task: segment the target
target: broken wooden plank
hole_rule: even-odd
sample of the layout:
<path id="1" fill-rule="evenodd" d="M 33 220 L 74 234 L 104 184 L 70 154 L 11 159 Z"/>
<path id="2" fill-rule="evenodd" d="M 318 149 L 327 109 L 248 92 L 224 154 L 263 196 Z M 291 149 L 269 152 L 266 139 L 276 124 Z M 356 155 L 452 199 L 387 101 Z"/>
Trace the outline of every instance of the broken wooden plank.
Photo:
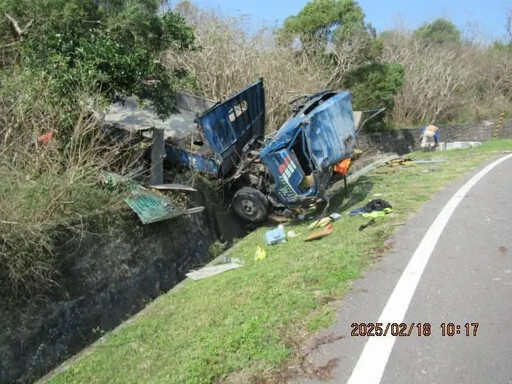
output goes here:
<path id="1" fill-rule="evenodd" d="M 319 231 L 313 233 L 305 238 L 304 241 L 310 241 L 315 240 L 331 235 L 333 232 L 333 228 L 332 224 L 328 224 L 325 228 Z"/>

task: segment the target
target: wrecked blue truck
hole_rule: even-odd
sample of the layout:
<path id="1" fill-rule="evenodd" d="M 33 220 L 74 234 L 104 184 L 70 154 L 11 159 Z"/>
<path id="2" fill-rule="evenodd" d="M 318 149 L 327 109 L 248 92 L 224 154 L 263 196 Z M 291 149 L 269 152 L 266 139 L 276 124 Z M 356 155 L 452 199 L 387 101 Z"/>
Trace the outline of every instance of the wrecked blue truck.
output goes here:
<path id="1" fill-rule="evenodd" d="M 263 81 L 259 80 L 226 100 L 218 103 L 183 93 L 177 96 L 176 103 L 180 113 L 172 115 L 169 121 L 158 122 L 166 130 L 164 167 L 174 169 L 183 167 L 201 172 L 219 181 L 220 185 L 228 189 L 232 197 L 232 207 L 237 214 L 247 221 L 256 223 L 264 220 L 271 212 L 290 216 L 318 201 L 326 199 L 326 191 L 332 183 L 334 176 L 333 167 L 353 155 L 356 133 L 350 93 L 346 91 L 324 91 L 301 99 L 295 106 L 292 116 L 275 132 L 265 136 L 265 92 Z"/>

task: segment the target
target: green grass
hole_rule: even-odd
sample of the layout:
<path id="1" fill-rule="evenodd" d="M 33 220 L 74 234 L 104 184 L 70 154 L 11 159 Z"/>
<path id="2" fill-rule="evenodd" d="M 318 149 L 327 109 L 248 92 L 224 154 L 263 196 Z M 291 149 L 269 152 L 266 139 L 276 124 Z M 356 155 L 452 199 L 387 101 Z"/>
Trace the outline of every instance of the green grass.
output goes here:
<path id="1" fill-rule="evenodd" d="M 241 258 L 245 264 L 242 268 L 200 281 L 188 281 L 180 288 L 162 296 L 149 305 L 145 313 L 116 332 L 108 333 L 106 340 L 89 355 L 53 379 L 52 383 L 131 383 L 146 382 L 179 383 L 252 382 L 268 377 L 285 361 L 298 353 L 300 343 L 314 331 L 331 324 L 334 318 L 334 301 L 342 298 L 351 281 L 359 277 L 364 269 L 384 253 L 385 241 L 408 217 L 445 185 L 496 155 L 502 150 L 512 148 L 512 140 L 485 143 L 481 148 L 430 154 L 411 154 L 418 159 L 432 157 L 447 159 L 444 163 L 379 168 L 350 186 L 351 194 L 348 200 L 334 199 L 332 211 L 343 212 L 343 218 L 334 223 L 334 233 L 330 236 L 314 242 L 304 243 L 301 238 L 309 232 L 306 228 L 310 221 L 286 225 L 286 230 L 292 230 L 303 235 L 278 245 L 264 247 L 269 255 L 265 261 L 254 262 L 254 253 L 257 246 L 264 244 L 263 235 L 268 228 L 258 228 L 229 251 L 229 256 Z M 357 228 L 367 220 L 361 217 L 348 217 L 347 212 L 373 198 L 374 193 L 379 193 L 394 206 L 394 213 L 378 220 L 377 224 L 361 232 Z"/>

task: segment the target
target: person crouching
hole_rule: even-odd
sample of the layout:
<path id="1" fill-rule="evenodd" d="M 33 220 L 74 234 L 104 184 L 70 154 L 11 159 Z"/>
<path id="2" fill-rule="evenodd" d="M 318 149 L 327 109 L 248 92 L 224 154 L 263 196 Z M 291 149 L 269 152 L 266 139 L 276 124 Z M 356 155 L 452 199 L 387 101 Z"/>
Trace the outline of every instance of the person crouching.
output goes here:
<path id="1" fill-rule="evenodd" d="M 420 137 L 421 141 L 421 149 L 429 149 L 434 150 L 439 144 L 440 132 L 440 128 L 434 125 L 430 124 L 423 127 L 422 133 Z"/>

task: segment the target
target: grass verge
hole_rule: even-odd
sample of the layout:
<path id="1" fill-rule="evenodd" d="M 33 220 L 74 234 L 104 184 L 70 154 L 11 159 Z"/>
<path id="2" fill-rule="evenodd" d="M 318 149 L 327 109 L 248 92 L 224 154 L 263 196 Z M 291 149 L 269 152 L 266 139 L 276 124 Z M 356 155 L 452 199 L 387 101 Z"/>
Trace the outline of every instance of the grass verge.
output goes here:
<path id="1" fill-rule="evenodd" d="M 117 332 L 111 332 L 93 352 L 53 379 L 51 383 L 125 383 L 148 382 L 176 383 L 263 382 L 285 361 L 298 353 L 297 345 L 317 329 L 329 325 L 334 319 L 333 301 L 341 299 L 351 280 L 356 279 L 374 260 L 382 255 L 386 239 L 415 211 L 445 185 L 504 150 L 512 148 L 512 139 L 483 143 L 480 148 L 429 154 L 412 154 L 416 159 L 433 157 L 447 160 L 442 163 L 379 168 L 350 186 L 351 192 L 349 199 L 344 201 L 339 198 L 332 203 L 332 211 L 343 212 L 343 218 L 334 223 L 334 233 L 329 237 L 313 242 L 303 243 L 309 221 L 286 225 L 286 230 L 292 230 L 303 235 L 278 245 L 264 247 L 269 255 L 265 261 L 254 262 L 254 253 L 257 246 L 264 244 L 263 235 L 268 228 L 261 227 L 239 242 L 230 252 L 230 257 L 240 257 L 246 265 L 242 268 L 200 281 L 186 281 L 180 288 L 162 296 L 149 305 L 144 314 Z M 354 207 L 362 205 L 377 193 L 394 205 L 394 213 L 384 218 L 376 219 L 378 224 L 361 231 L 357 228 L 368 220 L 361 217 L 348 217 L 347 212 Z"/>

